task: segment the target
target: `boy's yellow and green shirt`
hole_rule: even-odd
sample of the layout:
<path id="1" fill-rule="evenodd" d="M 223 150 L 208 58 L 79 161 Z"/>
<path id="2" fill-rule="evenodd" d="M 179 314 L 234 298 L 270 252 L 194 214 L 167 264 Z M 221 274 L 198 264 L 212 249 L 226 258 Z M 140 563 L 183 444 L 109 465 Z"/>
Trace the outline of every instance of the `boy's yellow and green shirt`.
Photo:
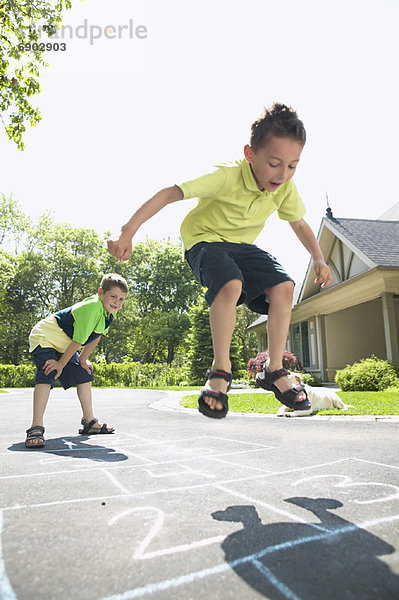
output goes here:
<path id="1" fill-rule="evenodd" d="M 77 303 L 43 319 L 34 326 L 29 337 L 29 351 L 31 352 L 39 345 L 44 348 L 51 347 L 62 353 L 64 352 L 72 341 L 76 342 L 84 346 L 103 334 L 107 334 L 109 328 L 113 320 L 113 315 L 109 314 L 105 309 L 98 294 L 95 294 Z"/>
<path id="2" fill-rule="evenodd" d="M 274 192 L 263 191 L 259 190 L 248 162 L 245 159 L 232 164 L 218 166 L 215 171 L 193 180 L 178 184 L 183 193 L 184 199 L 198 198 L 198 204 L 184 219 L 180 229 L 185 250 L 188 250 L 198 242 L 227 242 L 252 244 L 263 228 L 266 220 L 276 211 L 281 219 L 292 222 L 300 220 L 305 215 L 306 210 L 293 180 L 289 180 Z"/>

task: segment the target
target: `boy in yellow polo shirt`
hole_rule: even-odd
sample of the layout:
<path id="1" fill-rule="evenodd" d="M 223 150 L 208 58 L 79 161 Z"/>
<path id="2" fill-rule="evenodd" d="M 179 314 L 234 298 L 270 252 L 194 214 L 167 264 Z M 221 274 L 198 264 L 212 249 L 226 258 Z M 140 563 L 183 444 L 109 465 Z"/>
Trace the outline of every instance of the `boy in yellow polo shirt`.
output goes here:
<path id="1" fill-rule="evenodd" d="M 108 240 L 108 251 L 122 262 L 128 258 L 132 249 L 132 238 L 140 225 L 167 205 L 183 199 L 198 197 L 198 204 L 185 218 L 180 229 L 188 263 L 203 285 L 208 288 L 205 298 L 210 306 L 210 321 L 214 353 L 212 368 L 208 371 L 206 387 L 201 392 L 197 406 L 202 414 L 215 418 L 225 417 L 228 410 L 227 392 L 231 382 L 230 346 L 236 318 L 236 306 L 244 302 L 251 310 L 268 316 L 269 363 L 257 378 L 258 385 L 273 392 L 280 402 L 297 410 L 305 410 L 311 407 L 303 385 L 291 386 L 282 362 L 291 314 L 294 282 L 274 257 L 255 246 L 253 242 L 264 226 L 266 219 L 276 210 L 280 218 L 288 222 L 301 242 L 312 256 L 316 280 L 323 287 L 332 282 L 331 274 L 313 232 L 303 218 L 306 211 L 292 179 L 306 140 L 305 128 L 294 110 L 284 105 L 275 103 L 252 125 L 250 143 L 244 147 L 244 160 L 229 166 L 221 166 L 213 172 L 188 182 L 163 189 L 140 207 L 122 228 L 119 240 Z"/>
<path id="2" fill-rule="evenodd" d="M 77 303 L 43 319 L 34 326 L 29 337 L 29 350 L 36 366 L 35 385 L 33 397 L 33 418 L 31 427 L 26 431 L 27 435 L 25 443 L 26 448 L 40 448 L 45 446 L 43 419 L 49 396 L 57 377 L 65 390 L 75 385 L 84 416 L 81 421 L 82 427 L 79 431 L 82 435 L 103 434 L 112 434 L 115 430 L 104 424 L 100 425 L 93 415 L 91 384 L 93 380 L 93 368 L 88 358 L 100 340 L 102 335 L 107 333 L 117 311 L 122 307 L 128 288 L 125 279 L 117 274 L 111 273 L 103 276 L 97 293 Z M 82 347 L 80 355 L 77 351 Z"/>

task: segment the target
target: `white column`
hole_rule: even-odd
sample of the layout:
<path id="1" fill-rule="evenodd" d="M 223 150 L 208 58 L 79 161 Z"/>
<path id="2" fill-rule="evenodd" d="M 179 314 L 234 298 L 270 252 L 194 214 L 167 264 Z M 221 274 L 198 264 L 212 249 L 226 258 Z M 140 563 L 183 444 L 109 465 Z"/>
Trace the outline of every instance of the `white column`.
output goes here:
<path id="1" fill-rule="evenodd" d="M 394 297 L 392 293 L 382 293 L 381 297 L 382 299 L 382 312 L 383 318 L 385 339 L 387 360 L 390 361 L 394 361 L 399 359 L 398 321 L 395 312 Z"/>
<path id="2" fill-rule="evenodd" d="M 316 315 L 315 319 L 316 323 L 317 337 L 318 359 L 318 366 L 320 370 L 323 382 L 328 380 L 327 361 L 327 349 L 326 340 L 325 321 L 326 315 Z"/>

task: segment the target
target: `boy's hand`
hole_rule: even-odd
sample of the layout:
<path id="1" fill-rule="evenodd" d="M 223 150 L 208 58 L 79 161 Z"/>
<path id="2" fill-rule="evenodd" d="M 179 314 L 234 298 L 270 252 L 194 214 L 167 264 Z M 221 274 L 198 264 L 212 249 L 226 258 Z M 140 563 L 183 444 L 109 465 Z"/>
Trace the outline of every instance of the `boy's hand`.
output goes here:
<path id="1" fill-rule="evenodd" d="M 84 360 L 79 360 L 79 362 L 82 368 L 88 372 L 90 374 L 92 374 L 93 370 L 93 366 L 91 362 L 87 359 L 82 359 Z"/>
<path id="2" fill-rule="evenodd" d="M 48 359 L 44 364 L 43 368 L 45 375 L 49 375 L 52 371 L 56 371 L 55 379 L 57 379 L 62 372 L 62 371 L 64 367 L 60 362 L 53 359 Z"/>
<path id="3" fill-rule="evenodd" d="M 114 239 L 110 238 L 107 242 L 108 252 L 119 260 L 119 262 L 123 262 L 128 259 L 132 251 L 132 242 L 130 237 L 126 237 L 122 233 L 118 239 Z"/>
<path id="4" fill-rule="evenodd" d="M 327 264 L 323 261 L 324 262 L 318 261 L 314 261 L 313 264 L 313 268 L 315 272 L 316 276 L 314 283 L 321 284 L 322 289 L 323 288 L 329 285 L 332 281 L 332 276 L 329 268 Z"/>

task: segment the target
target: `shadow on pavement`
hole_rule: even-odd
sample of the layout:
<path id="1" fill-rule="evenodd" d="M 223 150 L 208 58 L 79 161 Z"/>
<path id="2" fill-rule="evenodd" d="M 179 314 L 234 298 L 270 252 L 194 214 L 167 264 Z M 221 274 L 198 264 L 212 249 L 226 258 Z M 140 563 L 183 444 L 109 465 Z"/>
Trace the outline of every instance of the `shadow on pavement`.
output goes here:
<path id="1" fill-rule="evenodd" d="M 222 544 L 226 559 L 232 568 L 247 584 L 271 600 L 301 599 L 314 600 L 360 599 L 365 600 L 391 600 L 399 597 L 399 577 L 377 556 L 394 553 L 395 548 L 377 536 L 334 514 L 328 510 L 343 507 L 342 503 L 333 499 L 298 497 L 285 500 L 308 510 L 319 518 L 321 522 L 311 523 L 284 522 L 263 525 L 254 506 L 231 506 L 224 510 L 213 513 L 212 517 L 218 521 L 243 522 L 243 529 L 226 537 Z"/>
<path id="2" fill-rule="evenodd" d="M 122 453 L 118 452 L 111 448 L 95 444 L 85 444 L 83 440 L 89 439 L 89 436 L 84 436 L 80 435 L 75 437 L 56 438 L 46 439 L 46 445 L 44 448 L 30 449 L 25 448 L 25 442 L 16 443 L 7 448 L 9 451 L 33 453 L 34 454 L 54 454 L 61 457 L 66 457 L 88 459 L 97 462 L 116 462 L 128 460 L 128 456 Z"/>

